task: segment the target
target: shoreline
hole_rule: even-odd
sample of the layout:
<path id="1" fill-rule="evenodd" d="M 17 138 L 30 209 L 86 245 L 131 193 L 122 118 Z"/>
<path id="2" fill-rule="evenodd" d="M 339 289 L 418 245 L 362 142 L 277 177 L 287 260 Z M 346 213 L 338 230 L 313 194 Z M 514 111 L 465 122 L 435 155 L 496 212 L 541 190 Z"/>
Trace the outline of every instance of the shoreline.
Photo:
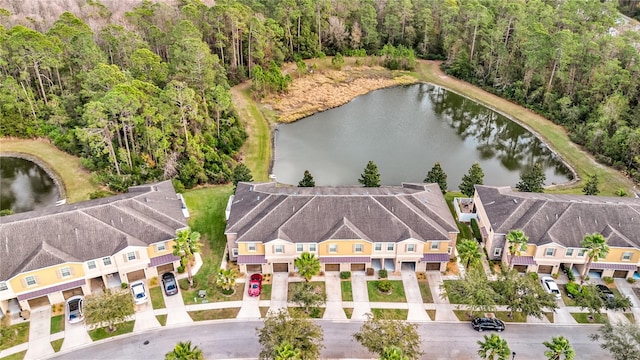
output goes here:
<path id="1" fill-rule="evenodd" d="M 0 152 L 0 158 L 5 157 L 20 158 L 34 163 L 42 169 L 53 181 L 59 193 L 57 201 L 66 200 L 66 190 L 61 176 L 53 169 L 42 159 L 32 154 L 12 151 L 6 152 Z M 57 204 L 52 204 L 53 207 Z"/>

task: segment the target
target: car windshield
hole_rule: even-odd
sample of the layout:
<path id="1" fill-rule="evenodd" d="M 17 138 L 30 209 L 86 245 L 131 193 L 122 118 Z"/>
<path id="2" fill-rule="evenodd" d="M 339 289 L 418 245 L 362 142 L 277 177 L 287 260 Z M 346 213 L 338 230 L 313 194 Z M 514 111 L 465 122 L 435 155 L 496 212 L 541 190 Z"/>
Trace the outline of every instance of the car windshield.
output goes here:
<path id="1" fill-rule="evenodd" d="M 172 290 L 176 288 L 176 286 L 172 283 L 171 283 L 167 285 L 167 289 L 170 290 Z"/>
<path id="2" fill-rule="evenodd" d="M 134 295 L 135 293 L 136 298 L 140 298 L 144 297 L 144 287 L 141 285 L 136 285 L 132 288 L 133 290 Z"/>

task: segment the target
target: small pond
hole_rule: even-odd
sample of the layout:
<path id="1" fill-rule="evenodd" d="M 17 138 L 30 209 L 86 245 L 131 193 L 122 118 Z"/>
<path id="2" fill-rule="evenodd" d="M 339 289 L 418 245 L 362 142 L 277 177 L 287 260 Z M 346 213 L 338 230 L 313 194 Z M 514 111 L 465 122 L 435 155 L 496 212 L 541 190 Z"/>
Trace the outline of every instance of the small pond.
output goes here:
<path id="1" fill-rule="evenodd" d="M 317 185 L 356 185 L 368 161 L 374 161 L 378 167 L 383 185 L 398 185 L 402 182 L 422 182 L 435 162 L 440 162 L 448 177 L 448 189 L 457 190 L 461 179 L 474 162 L 479 162 L 485 173 L 484 183 L 488 185 L 502 185 L 515 186 L 523 169 L 539 162 L 545 170 L 547 184 L 569 182 L 572 173 L 542 142 L 525 128 L 490 109 L 471 100 L 428 83 L 378 90 L 357 98 L 343 106 L 320 113 L 290 124 L 279 125 L 275 133 L 275 152 L 272 172 L 280 183 L 297 185 L 306 169 L 310 171 Z"/>
<path id="2" fill-rule="evenodd" d="M 34 162 L 20 158 L 0 156 L 0 210 L 10 209 L 15 213 L 23 212 L 54 205 L 59 198 L 60 194 L 58 187 L 52 178 L 39 166 Z"/>

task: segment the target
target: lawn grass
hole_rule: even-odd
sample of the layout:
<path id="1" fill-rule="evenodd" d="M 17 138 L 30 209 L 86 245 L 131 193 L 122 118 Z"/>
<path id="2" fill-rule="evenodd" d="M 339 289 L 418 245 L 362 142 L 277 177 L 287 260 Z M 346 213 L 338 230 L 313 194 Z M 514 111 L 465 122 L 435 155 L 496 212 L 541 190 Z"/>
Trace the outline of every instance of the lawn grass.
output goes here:
<path id="1" fill-rule="evenodd" d="M 45 140 L 18 139 L 10 138 L 0 138 L 1 152 L 14 152 L 27 154 L 37 158 L 54 173 L 56 177 L 62 181 L 66 198 L 69 203 L 77 202 L 89 199 L 89 194 L 101 188 L 91 181 L 92 174 L 81 165 L 80 158 L 67 154 Z"/>
<path id="2" fill-rule="evenodd" d="M 406 300 L 403 283 L 399 280 L 388 280 L 392 285 L 392 290 L 390 294 L 385 294 L 380 292 L 377 288 L 379 281 L 367 281 L 367 287 L 369 299 L 370 302 L 406 302 Z"/>
<path id="3" fill-rule="evenodd" d="M 588 154 L 570 140 L 565 129 L 545 118 L 523 107 L 492 94 L 468 83 L 445 75 L 439 68 L 441 62 L 431 61 L 419 61 L 415 76 L 422 80 L 441 86 L 474 100 L 509 116 L 539 134 L 542 139 L 566 161 L 570 164 L 582 180 L 574 184 L 551 189 L 545 189 L 545 192 L 554 193 L 566 193 L 581 194 L 587 175 L 596 174 L 599 176 L 601 195 L 613 196 L 618 188 L 625 188 L 628 194 L 632 194 L 631 189 L 634 185 L 619 172 L 611 168 L 599 164 Z"/>
<path id="4" fill-rule="evenodd" d="M 426 311 L 429 317 L 432 321 L 435 321 L 436 315 L 436 310 L 434 309 L 433 309 L 426 310 Z"/>
<path id="5" fill-rule="evenodd" d="M 353 283 L 349 280 L 350 281 L 341 281 L 341 291 L 342 301 L 353 301 L 352 284 Z"/>
<path id="6" fill-rule="evenodd" d="M 156 317 L 161 326 L 165 326 L 166 324 L 167 316 L 166 314 L 164 315 L 156 315 Z"/>
<path id="7" fill-rule="evenodd" d="M 344 311 L 347 318 L 350 319 L 351 319 L 353 312 L 354 309 L 352 308 L 343 308 L 343 312 Z"/>
<path id="8" fill-rule="evenodd" d="M 319 319 L 323 318 L 324 313 L 326 309 L 326 308 L 322 307 L 314 308 L 315 310 L 312 309 L 312 314 L 307 314 L 302 308 L 294 307 L 289 307 L 288 310 L 291 317 L 295 318 L 299 317 L 304 318 L 312 318 Z"/>
<path id="9" fill-rule="evenodd" d="M 266 318 L 269 308 L 270 307 L 259 307 L 259 308 L 261 315 L 262 318 Z"/>
<path id="10" fill-rule="evenodd" d="M 55 352 L 59 352 L 64 341 L 64 338 L 56 340 L 52 341 L 51 340 L 51 344 Z"/>
<path id="11" fill-rule="evenodd" d="M 0 344 L 0 350 L 8 349 L 14 346 L 19 345 L 28 341 L 29 331 L 29 322 L 25 322 L 23 323 L 15 324 L 10 326 L 4 330 L 4 335 Z"/>
<path id="12" fill-rule="evenodd" d="M 89 335 L 93 341 L 96 341 L 124 334 L 129 333 L 133 331 L 135 321 L 127 321 L 122 323 L 116 324 L 116 330 L 111 333 L 107 332 L 106 328 L 98 328 L 88 331 Z"/>
<path id="13" fill-rule="evenodd" d="M 51 317 L 50 334 L 54 334 L 65 330 L 65 316 L 63 315 L 59 315 Z"/>
<path id="14" fill-rule="evenodd" d="M 454 313 L 458 319 L 458 320 L 463 321 L 471 321 L 471 317 L 469 315 L 469 311 L 465 310 L 461 310 L 460 309 L 456 310 L 453 310 Z"/>
<path id="15" fill-rule="evenodd" d="M 458 191 L 448 191 L 444 196 L 451 213 L 453 217 L 456 222 L 459 232 L 457 238 L 458 240 L 463 239 L 474 239 L 474 237 L 469 226 L 467 224 L 459 222 L 457 218 L 453 204 L 453 199 L 456 197 L 465 197 L 467 196 Z"/>
<path id="16" fill-rule="evenodd" d="M 629 312 L 625 312 L 624 314 L 627 319 L 633 324 L 635 324 L 635 317 L 633 313 Z"/>
<path id="17" fill-rule="evenodd" d="M 209 284 L 209 285 L 198 283 L 194 289 L 182 290 L 188 286 L 188 279 L 181 279 L 177 281 L 181 287 L 181 291 L 185 305 L 204 303 L 214 302 L 235 301 L 242 300 L 244 289 L 244 283 L 236 283 L 235 288 L 235 292 L 231 295 L 226 295 L 222 293 L 221 289 L 216 286 Z M 206 298 L 199 298 L 197 293 L 201 290 L 206 290 L 207 294 Z"/>
<path id="18" fill-rule="evenodd" d="M 408 309 L 382 309 L 376 308 L 371 310 L 374 318 L 380 318 L 394 320 L 407 320 L 408 313 Z"/>
<path id="19" fill-rule="evenodd" d="M 589 320 L 588 317 L 589 313 L 571 313 L 571 314 L 578 323 L 583 324 L 604 324 L 608 319 L 608 315 L 605 313 L 600 314 L 596 314 L 593 321 Z"/>
<path id="20" fill-rule="evenodd" d="M 164 299 L 162 292 L 162 287 L 158 286 L 149 289 L 151 298 L 151 301 L 153 309 L 161 309 L 166 307 Z"/>
<path id="21" fill-rule="evenodd" d="M 566 289 L 566 284 L 558 284 L 559 289 L 561 290 L 561 294 L 563 302 L 564 302 L 565 306 L 577 306 L 576 303 L 575 299 L 573 299 L 568 297 L 568 293 Z"/>
<path id="22" fill-rule="evenodd" d="M 200 233 L 202 246 L 201 253 L 203 264 L 198 273 L 194 275 L 194 279 L 198 284 L 196 288 L 188 291 L 181 291 L 185 304 L 194 304 L 194 294 L 197 294 L 197 290 L 205 290 L 212 293 L 217 290 L 214 285 L 216 275 L 219 269 L 226 244 L 226 238 L 224 234 L 224 229 L 226 225 L 224 212 L 228 200 L 233 191 L 232 184 L 222 186 L 215 186 L 186 191 L 183 195 L 191 214 L 189 224 L 192 230 Z M 208 297 L 207 301 L 215 301 Z"/>
<path id="23" fill-rule="evenodd" d="M 519 312 L 514 312 L 513 314 L 513 318 L 509 318 L 508 316 L 509 312 L 507 311 L 497 311 L 495 312 L 494 313 L 495 317 L 501 320 L 506 323 L 507 322 L 515 322 L 526 323 L 527 320 L 525 315 L 523 313 Z"/>
<path id="24" fill-rule="evenodd" d="M 453 286 L 456 282 L 460 282 L 464 280 L 443 280 L 443 284 L 445 288 L 445 292 L 451 304 L 463 304 L 467 303 L 463 299 L 458 296 L 458 294 L 452 291 L 451 290 Z"/>
<path id="25" fill-rule="evenodd" d="M 324 282 L 322 281 L 312 281 L 308 283 L 310 284 L 317 290 L 315 291 L 320 291 L 323 295 L 326 300 L 326 287 Z M 292 301 L 293 293 L 298 283 L 296 282 L 289 282 L 288 285 L 288 290 L 287 299 L 290 303 Z"/>
<path id="26" fill-rule="evenodd" d="M 544 316 L 547 318 L 550 323 L 554 323 L 555 322 L 554 317 L 554 313 L 552 312 L 544 312 Z"/>
<path id="27" fill-rule="evenodd" d="M 238 306 L 234 308 L 214 309 L 195 311 L 189 311 L 188 313 L 193 320 L 196 321 L 212 320 L 221 319 L 231 319 L 236 317 L 240 309 Z"/>
<path id="28" fill-rule="evenodd" d="M 24 351 L 12 354 L 2 358 L 2 360 L 23 360 L 26 354 L 26 350 Z"/>
<path id="29" fill-rule="evenodd" d="M 271 299 L 272 289 L 272 285 L 270 284 L 263 284 L 261 289 L 260 298 L 262 300 L 269 300 Z"/>
<path id="30" fill-rule="evenodd" d="M 433 297 L 427 280 L 419 280 L 418 283 L 420 290 L 421 296 L 424 303 L 433 303 Z"/>

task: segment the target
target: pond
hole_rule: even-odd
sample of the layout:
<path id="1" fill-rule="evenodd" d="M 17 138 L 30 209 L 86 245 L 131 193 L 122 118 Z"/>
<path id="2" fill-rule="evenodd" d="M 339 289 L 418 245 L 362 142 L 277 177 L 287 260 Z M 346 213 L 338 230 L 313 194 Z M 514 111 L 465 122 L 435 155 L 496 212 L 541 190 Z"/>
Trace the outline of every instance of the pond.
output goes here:
<path id="1" fill-rule="evenodd" d="M 279 125 L 275 133 L 275 152 L 272 172 L 280 183 L 297 185 L 306 169 L 310 171 L 317 185 L 356 185 L 368 161 L 373 160 L 379 168 L 382 185 L 398 185 L 403 182 L 422 182 L 435 162 L 439 162 L 448 176 L 448 189 L 457 190 L 462 177 L 475 161 L 480 164 L 485 174 L 484 183 L 488 185 L 503 185 L 514 186 L 519 180 L 521 171 L 539 162 L 546 173 L 546 185 L 570 181 L 571 172 L 551 150 L 527 129 L 486 107 L 452 92 L 430 84 L 420 84 L 378 90 L 359 97 L 347 104 L 306 118 L 290 124 Z"/>
<path id="2" fill-rule="evenodd" d="M 47 172 L 35 163 L 25 159 L 13 157 L 0 156 L 0 210 L 10 209 L 15 213 L 23 212 L 54 205 L 59 198 L 60 194 L 59 190 L 55 182 L 47 173 Z"/>

